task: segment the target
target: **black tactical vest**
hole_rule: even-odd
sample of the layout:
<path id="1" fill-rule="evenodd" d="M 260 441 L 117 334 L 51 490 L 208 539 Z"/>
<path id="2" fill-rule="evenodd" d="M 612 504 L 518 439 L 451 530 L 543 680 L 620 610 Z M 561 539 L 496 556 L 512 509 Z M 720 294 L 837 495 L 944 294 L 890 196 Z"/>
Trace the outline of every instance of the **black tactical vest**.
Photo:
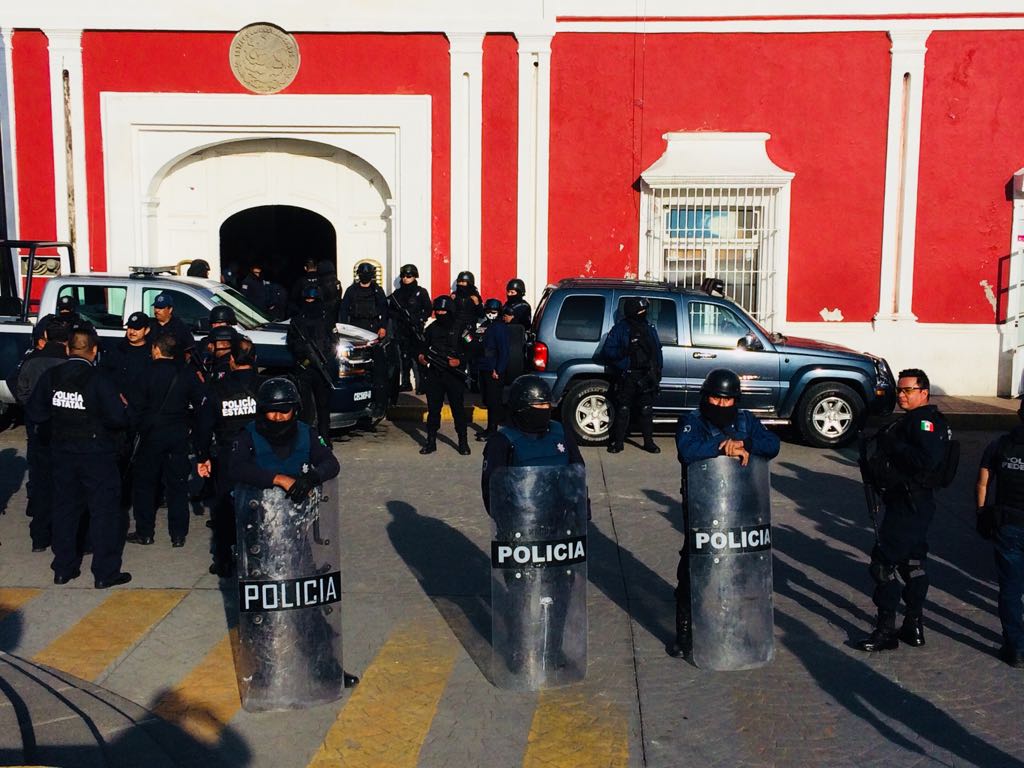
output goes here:
<path id="1" fill-rule="evenodd" d="M 68 442 L 82 440 L 96 439 L 104 434 L 105 430 L 99 418 L 93 392 L 92 381 L 97 371 L 92 365 L 81 362 L 68 362 L 53 369 L 51 403 L 51 435 L 54 442 Z"/>
<path id="2" fill-rule="evenodd" d="M 647 350 L 649 343 L 649 331 L 647 325 L 638 325 L 630 324 L 629 350 L 630 362 L 630 369 L 638 371 L 649 370 L 652 366 L 652 360 Z"/>
<path id="3" fill-rule="evenodd" d="M 1024 512 L 1024 442 L 1016 442 L 1024 437 L 1015 432 L 1000 440 L 995 462 L 994 469 L 997 480 L 996 497 L 996 502 L 999 506 L 1003 506 Z"/>
<path id="4" fill-rule="evenodd" d="M 235 371 L 213 384 L 219 400 L 215 431 L 218 445 L 230 445 L 235 437 L 257 414 L 256 392 L 263 378 L 248 371 L 244 376 Z"/>
<path id="5" fill-rule="evenodd" d="M 377 307 L 374 285 L 364 288 L 357 284 L 354 289 L 354 293 L 350 311 L 350 318 L 356 326 L 361 322 L 368 322 L 374 320 L 379 313 Z"/>

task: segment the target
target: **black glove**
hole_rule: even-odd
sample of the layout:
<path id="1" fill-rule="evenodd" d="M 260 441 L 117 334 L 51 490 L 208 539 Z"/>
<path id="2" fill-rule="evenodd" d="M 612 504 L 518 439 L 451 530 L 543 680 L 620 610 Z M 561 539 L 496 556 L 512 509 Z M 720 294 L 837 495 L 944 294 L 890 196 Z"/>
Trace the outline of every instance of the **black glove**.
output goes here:
<path id="1" fill-rule="evenodd" d="M 317 487 L 318 483 L 310 478 L 306 475 L 302 475 L 296 479 L 287 493 L 288 498 L 295 503 L 301 503 L 305 501 L 313 490 Z"/>
<path id="2" fill-rule="evenodd" d="M 976 529 L 979 535 L 986 539 L 993 539 L 998 527 L 996 521 L 995 508 L 988 506 L 978 508 L 976 518 Z"/>

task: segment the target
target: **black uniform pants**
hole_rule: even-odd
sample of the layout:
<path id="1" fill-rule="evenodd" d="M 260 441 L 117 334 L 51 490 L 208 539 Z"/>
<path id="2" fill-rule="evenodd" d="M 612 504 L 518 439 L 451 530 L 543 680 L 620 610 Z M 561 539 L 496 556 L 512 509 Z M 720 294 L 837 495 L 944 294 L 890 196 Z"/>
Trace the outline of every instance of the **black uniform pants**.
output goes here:
<path id="1" fill-rule="evenodd" d="M 411 333 L 399 332 L 395 338 L 397 342 L 400 359 L 399 367 L 400 387 L 411 387 L 411 371 L 415 372 L 417 389 L 423 389 L 423 373 L 416 358 L 416 339 Z"/>
<path id="2" fill-rule="evenodd" d="M 28 477 L 26 491 L 28 496 L 27 513 L 30 517 L 29 530 L 33 548 L 49 547 L 52 539 L 51 531 L 53 493 L 53 477 L 51 451 L 37 433 L 37 425 L 26 422 Z"/>
<path id="3" fill-rule="evenodd" d="M 441 412 L 446 396 L 452 412 L 456 433 L 461 438 L 466 437 L 468 426 L 464 409 L 464 399 L 466 388 L 461 374 L 434 371 L 430 370 L 426 378 L 425 385 L 428 406 L 427 427 L 428 433 L 433 434 L 439 430 L 441 421 Z"/>
<path id="4" fill-rule="evenodd" d="M 59 502 L 55 494 L 53 508 L 53 557 L 52 568 L 56 576 L 69 576 L 79 570 L 82 559 L 79 532 L 83 516 L 88 513 L 90 517 L 90 535 L 93 551 L 91 569 L 96 580 L 109 580 L 120 574 L 124 541 L 123 513 L 120 504 L 120 482 L 115 453 L 78 454 L 61 451 L 58 445 L 52 450 L 54 464 L 62 469 L 55 476 L 60 485 Z"/>
<path id="5" fill-rule="evenodd" d="M 921 615 L 929 585 L 925 564 L 928 551 L 927 532 L 935 510 L 934 498 L 930 491 L 913 494 L 901 493 L 887 493 L 883 498 L 885 514 L 879 529 L 877 542 L 872 552 L 870 570 L 876 584 L 873 595 L 873 601 L 879 612 L 879 618 L 888 625 L 893 621 L 902 596 L 907 616 L 916 618 Z"/>
<path id="6" fill-rule="evenodd" d="M 331 388 L 323 376 L 313 369 L 300 369 L 299 377 L 302 381 L 302 385 L 307 388 L 312 395 L 316 410 L 316 426 L 318 433 L 326 439 L 330 436 L 330 402 Z M 312 420 L 312 414 L 306 416 L 307 423 Z"/>
<path id="7" fill-rule="evenodd" d="M 236 519 L 232 492 L 233 484 L 229 478 L 230 449 L 221 449 L 224 453 L 211 460 L 213 477 L 215 481 L 215 494 L 211 512 L 213 536 L 211 546 L 211 553 L 215 564 L 232 564 L 232 547 L 236 539 Z"/>
<path id="8" fill-rule="evenodd" d="M 135 529 L 138 536 L 153 537 L 155 530 L 156 502 L 159 485 L 163 482 L 168 510 L 168 528 L 171 539 L 184 539 L 189 531 L 188 477 L 190 469 L 188 454 L 187 438 L 184 433 L 152 432 L 142 438 L 134 465 L 134 505 Z"/>
<path id="9" fill-rule="evenodd" d="M 496 379 L 492 377 L 491 371 L 481 371 L 482 390 L 484 403 L 487 410 L 487 431 L 491 433 L 497 431 L 504 417 L 502 401 L 503 389 L 503 382 L 501 378 Z"/>
<path id="10" fill-rule="evenodd" d="M 613 384 L 610 396 L 615 409 L 611 438 L 613 444 L 621 446 L 629 429 L 631 419 L 636 419 L 639 423 L 645 443 L 653 442 L 653 405 L 655 390 L 649 371 L 635 371 L 631 370 L 622 374 Z"/>

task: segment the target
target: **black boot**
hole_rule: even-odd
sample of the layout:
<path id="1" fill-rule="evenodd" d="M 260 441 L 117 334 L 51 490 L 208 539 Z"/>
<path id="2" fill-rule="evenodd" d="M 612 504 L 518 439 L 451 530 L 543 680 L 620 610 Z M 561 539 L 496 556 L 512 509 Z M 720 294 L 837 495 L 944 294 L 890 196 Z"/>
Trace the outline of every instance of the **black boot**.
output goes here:
<path id="1" fill-rule="evenodd" d="M 360 681 L 359 677 L 348 673 L 343 671 L 343 688 L 351 688 L 356 686 Z"/>
<path id="2" fill-rule="evenodd" d="M 466 433 L 461 433 L 458 437 L 458 453 L 461 455 L 470 455 L 471 451 L 468 441 Z"/>
<path id="3" fill-rule="evenodd" d="M 436 441 L 436 432 L 430 430 L 427 434 L 426 442 L 420 450 L 419 453 L 423 455 L 429 454 L 434 452 L 437 450 Z"/>
<path id="4" fill-rule="evenodd" d="M 876 627 L 869 636 L 854 643 L 855 649 L 867 652 L 877 652 L 896 649 L 900 646 L 895 627 L 895 615 L 888 612 L 879 611 Z"/>
<path id="5" fill-rule="evenodd" d="M 667 651 L 669 655 L 675 658 L 688 658 L 692 652 L 692 633 L 691 618 L 690 613 L 677 604 L 676 613 L 676 637 L 674 642 L 668 647 Z"/>
<path id="6" fill-rule="evenodd" d="M 645 441 L 642 447 L 644 451 L 654 454 L 659 454 L 661 451 L 659 446 L 652 440 L 648 441 Z"/>
<path id="7" fill-rule="evenodd" d="M 923 629 L 923 618 L 919 615 L 915 616 L 907 615 L 898 634 L 898 638 L 907 645 L 913 647 L 920 647 L 925 645 L 925 639 Z"/>

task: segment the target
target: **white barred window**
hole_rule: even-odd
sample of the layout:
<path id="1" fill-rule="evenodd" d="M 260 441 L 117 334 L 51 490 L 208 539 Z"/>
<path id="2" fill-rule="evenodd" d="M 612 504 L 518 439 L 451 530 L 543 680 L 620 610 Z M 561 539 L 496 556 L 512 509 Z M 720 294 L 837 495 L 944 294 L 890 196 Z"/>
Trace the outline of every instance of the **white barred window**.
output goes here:
<path id="1" fill-rule="evenodd" d="M 774 166 L 763 149 L 768 134 L 665 134 L 670 146 L 664 155 L 642 175 L 644 204 L 642 213 L 641 276 L 697 289 L 706 276 L 724 280 L 727 295 L 770 329 L 784 320 L 786 244 L 788 240 L 788 190 L 793 175 Z"/>

